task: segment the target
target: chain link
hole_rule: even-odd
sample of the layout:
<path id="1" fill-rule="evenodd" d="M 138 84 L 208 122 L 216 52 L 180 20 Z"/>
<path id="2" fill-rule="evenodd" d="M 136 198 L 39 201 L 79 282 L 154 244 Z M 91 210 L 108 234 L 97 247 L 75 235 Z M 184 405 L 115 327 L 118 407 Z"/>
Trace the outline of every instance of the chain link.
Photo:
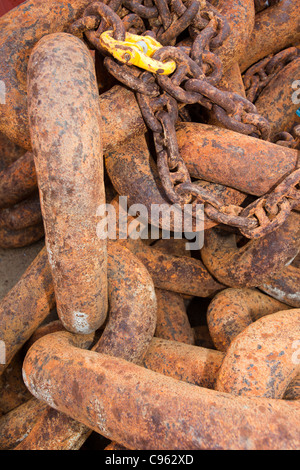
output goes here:
<path id="1" fill-rule="evenodd" d="M 259 115 L 253 101 L 262 88 L 282 66 L 292 60 L 298 53 L 296 48 L 291 48 L 252 67 L 245 75 L 248 95 L 246 99 L 235 93 L 219 90 L 217 86 L 223 75 L 222 63 L 214 51 L 223 44 L 230 32 L 229 22 L 206 0 L 183 0 L 112 0 L 103 3 L 99 2 L 94 3 L 85 10 L 82 18 L 72 25 L 70 32 L 80 37 L 84 36 L 90 44 L 105 55 L 99 44 L 99 34 L 112 27 L 114 39 L 124 40 L 126 31 L 152 36 L 164 45 L 151 56 L 158 61 L 174 60 L 177 66 L 175 72 L 170 76 L 141 71 L 138 67 L 124 65 L 109 57 L 105 57 L 104 63 L 109 72 L 122 83 L 134 90 L 144 119 L 148 127 L 152 131 L 156 151 L 158 172 L 165 192 L 170 201 L 179 205 L 192 204 L 193 212 L 197 204 L 203 204 L 206 215 L 216 222 L 239 228 L 242 234 L 249 238 L 258 238 L 276 229 L 288 216 L 292 209 L 299 205 L 299 170 L 288 176 L 271 194 L 261 197 L 245 209 L 232 205 L 225 206 L 207 189 L 193 183 L 185 163 L 179 151 L 175 128 L 180 108 L 187 104 L 198 104 L 209 110 L 229 129 L 269 141 L 270 127 L 268 121 Z M 289 141 L 289 136 L 279 136 L 285 141 Z M 183 32 L 186 36 L 178 41 Z"/>
<path id="2" fill-rule="evenodd" d="M 244 75 L 243 79 L 246 92 L 247 99 L 253 103 L 258 99 L 263 90 L 278 73 L 289 63 L 296 59 L 299 55 L 299 50 L 295 47 L 291 47 L 284 50 L 275 55 L 271 55 L 263 59 L 248 69 Z"/>

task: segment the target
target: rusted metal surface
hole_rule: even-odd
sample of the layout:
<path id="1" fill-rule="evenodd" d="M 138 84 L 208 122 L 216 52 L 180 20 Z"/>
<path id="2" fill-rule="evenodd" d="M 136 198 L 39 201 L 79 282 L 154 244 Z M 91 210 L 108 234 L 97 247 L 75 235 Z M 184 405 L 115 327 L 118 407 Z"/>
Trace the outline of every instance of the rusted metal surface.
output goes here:
<path id="1" fill-rule="evenodd" d="M 29 434 L 14 449 L 19 451 L 30 450 L 79 450 L 91 432 L 85 425 L 71 419 L 64 414 L 59 412 L 54 409 L 47 406 L 42 415 L 38 414 L 38 420 L 32 428 Z M 58 428 L 60 432 L 58 433 Z"/>
<path id="2" fill-rule="evenodd" d="M 195 296 L 203 297 L 207 297 L 216 293 L 225 287 L 215 280 L 204 266 L 201 261 L 193 258 L 168 255 L 152 247 L 148 247 L 138 240 L 128 240 L 126 245 L 142 262 L 146 267 L 150 274 L 156 287 L 174 292 Z"/>
<path id="3" fill-rule="evenodd" d="M 260 287 L 261 290 L 269 295 L 282 302 L 293 307 L 300 308 L 300 268 L 295 266 L 291 265 L 284 268 L 278 272 L 274 272 Z"/>
<path id="4" fill-rule="evenodd" d="M 86 0 L 52 0 L 46 3 L 41 0 L 29 0 L 4 16 L 0 20 L 1 27 L 0 52 L 2 66 L 0 78 L 6 85 L 6 95 L 7 105 L 1 106 L 0 125 L 0 130 L 12 140 L 27 150 L 31 149 L 27 111 L 26 75 L 29 57 L 34 46 L 44 36 L 55 32 L 66 31 L 71 23 L 82 14 L 83 10 L 90 2 Z M 134 129 L 138 127 L 143 131 L 145 127 L 137 105 L 133 103 L 134 97 L 129 91 L 122 90 L 121 103 L 110 98 L 113 91 L 103 98 L 103 108 L 110 106 L 115 109 L 117 116 L 113 115 L 108 117 L 108 123 L 112 122 L 111 130 L 115 136 L 119 132 L 115 129 L 117 121 L 121 133 L 127 135 L 129 129 Z M 112 140 L 112 133 L 108 131 L 103 134 L 103 143 Z M 125 107 L 121 106 L 123 96 L 125 100 Z M 22 25 L 16 30 L 16 23 Z M 26 42 L 22 39 L 26 32 Z M 135 107 L 137 114 L 133 113 Z"/>
<path id="5" fill-rule="evenodd" d="M 42 216 L 40 206 L 39 198 L 38 194 L 34 194 L 34 195 L 27 199 L 20 202 L 14 206 L 10 208 L 0 209 L 0 228 L 6 228 L 13 231 L 21 230 L 35 225 L 42 224 Z"/>
<path id="6" fill-rule="evenodd" d="M 281 269 L 297 255 L 299 248 L 299 214 L 293 212 L 283 225 L 278 229 L 262 238 L 256 240 L 252 240 L 240 247 L 237 246 L 236 235 L 214 228 L 207 232 L 204 242 L 204 246 L 201 252 L 202 259 L 209 272 L 219 281 L 230 287 L 257 287 L 271 276 L 273 272 Z"/>
<path id="7" fill-rule="evenodd" d="M 257 140 L 251 137 L 242 135 L 229 130 L 198 123 L 180 123 L 177 132 L 179 147 L 191 175 L 195 178 L 210 181 L 234 188 L 245 193 L 260 196 L 267 192 L 287 174 L 296 169 L 298 154 L 296 150 L 282 148 L 274 144 Z"/>
<path id="8" fill-rule="evenodd" d="M 27 109 L 27 89 L 26 85 L 28 60 L 34 46 L 44 36 L 56 32 L 67 31 L 71 23 L 79 17 L 90 2 L 86 0 L 52 0 L 46 3 L 41 0 L 29 0 L 0 19 L 1 30 L 0 45 L 0 55 L 2 64 L 0 78 L 6 84 L 6 105 L 1 105 L 0 124 L 0 130 L 12 140 L 27 150 L 31 149 Z M 115 90 L 109 91 L 107 95 L 100 98 L 104 109 L 111 108 L 111 115 L 106 114 L 108 128 L 103 134 L 103 146 L 107 142 L 111 142 L 113 133 L 115 136 L 113 140 L 117 140 L 118 129 L 124 141 L 129 132 L 145 131 L 145 127 L 133 94 L 118 86 Z M 119 101 L 114 98 L 116 90 L 120 91 Z M 21 25 L 16 30 L 16 24 Z M 102 112 L 105 120 L 105 113 Z"/>
<path id="9" fill-rule="evenodd" d="M 298 374 L 290 383 L 286 390 L 284 394 L 283 399 L 288 400 L 299 400 L 300 398 L 300 374 Z"/>
<path id="10" fill-rule="evenodd" d="M 37 182 L 33 156 L 31 152 L 27 152 L 0 173 L 0 207 L 2 208 L 10 206 L 19 202 L 31 195 L 37 188 Z"/>
<path id="11" fill-rule="evenodd" d="M 21 248 L 32 244 L 38 241 L 43 238 L 44 234 L 44 228 L 42 223 L 37 225 L 31 226 L 24 229 L 17 230 L 13 230 L 5 228 L 0 228 L 0 247 L 5 249 L 12 248 Z"/>
<path id="12" fill-rule="evenodd" d="M 246 98 L 245 88 L 244 85 L 241 73 L 238 62 L 236 62 L 227 70 L 225 72 L 223 76 L 218 85 L 221 90 L 237 93 L 244 98 Z M 223 128 L 226 126 L 218 120 L 213 111 L 209 112 L 209 117 L 208 122 L 210 125 L 214 125 Z"/>
<path id="13" fill-rule="evenodd" d="M 292 100 L 292 95 L 294 91 L 292 87 L 293 83 L 297 80 L 300 74 L 300 57 L 299 59 L 294 60 L 280 71 L 270 82 L 264 89 L 258 98 L 255 104 L 260 114 L 267 118 L 271 125 L 271 139 L 274 139 L 277 134 L 282 131 L 291 131 L 297 118 L 296 112 L 299 107 L 295 100 Z"/>
<path id="14" fill-rule="evenodd" d="M 252 103 L 255 103 L 262 92 L 283 68 L 298 57 L 298 51 L 297 47 L 290 47 L 278 53 L 269 55 L 255 64 L 246 71 L 243 77 L 243 81 L 246 89 L 247 97 Z"/>
<path id="15" fill-rule="evenodd" d="M 32 48 L 44 35 L 66 30 L 71 23 L 81 14 L 90 1 L 84 0 L 51 0 L 47 2 L 40 0 L 28 0 L 0 18 L 0 27 L 1 31 L 0 42 L 1 71 L 0 78 L 6 85 L 6 105 L 1 105 L 0 118 L 0 130 L 4 133 L 14 142 L 26 149 L 31 149 L 29 133 L 27 111 L 26 78 L 28 61 Z"/>
<path id="16" fill-rule="evenodd" d="M 155 242 L 152 241 L 151 245 L 157 250 L 160 250 L 166 253 L 176 256 L 182 256 L 189 257 L 191 256 L 191 252 L 187 248 L 185 239 L 175 239 L 171 237 L 169 238 L 171 239 L 163 239 L 155 240 Z"/>
<path id="17" fill-rule="evenodd" d="M 176 341 L 193 345 L 194 343 L 194 334 L 189 322 L 185 306 L 184 301 L 181 295 L 174 292 L 158 289 L 156 289 L 157 305 L 157 320 L 155 336 L 159 338 Z"/>
<path id="18" fill-rule="evenodd" d="M 40 414 L 46 409 L 47 404 L 34 398 L 31 398 L 30 400 L 3 416 L 0 420 L 0 450 L 9 450 L 13 449 L 28 435 L 38 419 Z"/>
<path id="19" fill-rule="evenodd" d="M 152 279 L 142 263 L 124 247 L 119 246 L 113 242 L 109 242 L 110 249 L 108 273 L 109 285 L 109 294 L 110 310 L 108 320 L 103 333 L 94 350 L 135 362 L 139 362 L 151 340 L 154 335 L 156 324 L 156 317 L 157 307 L 155 291 Z"/>
<path id="20" fill-rule="evenodd" d="M 183 342 L 172 341 L 159 338 L 153 338 L 141 364 L 146 368 L 175 379 L 209 389 L 214 389 L 218 375 L 224 356 L 221 352 L 182 343 Z"/>
<path id="21" fill-rule="evenodd" d="M 146 129 L 136 101 L 133 93 L 119 86 L 115 86 L 101 96 L 99 101 L 100 105 L 102 125 L 102 142 L 104 151 L 108 151 L 115 146 L 119 145 L 123 142 L 130 136 L 144 133 Z M 15 161 L 13 160 L 9 166 L 3 166 L 0 176 L 0 207 L 6 207 L 16 203 L 29 196 L 37 188 L 37 184 L 34 160 L 32 152 L 27 152 Z M 14 144 L 10 143 L 10 149 Z M 21 149 L 22 154 L 26 151 Z M 7 156 L 8 164 L 10 162 Z"/>
<path id="22" fill-rule="evenodd" d="M 235 337 L 255 321 L 263 316 L 269 315 L 288 308 L 285 304 L 274 299 L 262 293 L 255 289 L 237 289 L 231 288 L 221 292 L 214 297 L 209 306 L 207 313 L 207 320 L 210 334 L 216 348 L 220 351 L 226 351 Z"/>
<path id="23" fill-rule="evenodd" d="M 216 349 L 212 339 L 207 325 L 200 325 L 193 328 L 195 341 L 195 345 L 201 347 L 209 349 Z"/>
<path id="24" fill-rule="evenodd" d="M 109 299 L 110 307 L 109 317 L 103 333 L 93 349 L 98 352 L 115 356 L 134 362 L 140 362 L 146 351 L 155 332 L 156 320 L 156 299 L 153 283 L 147 271 L 140 261 L 125 248 L 113 243 L 109 243 L 108 270 Z M 90 429 L 59 413 L 48 407 L 38 420 L 28 437 L 22 443 L 18 449 L 27 449 L 44 450 L 48 449 L 69 450 L 80 447 L 90 433 Z M 31 343 L 37 338 L 47 335 L 54 329 L 60 329 L 61 325 L 52 323 L 39 329 L 37 334 L 30 339 Z M 87 344 L 92 337 L 88 336 Z"/>
<path id="25" fill-rule="evenodd" d="M 299 19 L 298 10 L 298 4 L 293 0 L 282 0 L 277 4 L 268 8 L 256 15 L 254 29 L 240 62 L 241 69 L 244 71 L 252 65 L 270 54 L 280 51 L 291 45 L 296 44 L 300 39 Z"/>
<path id="26" fill-rule="evenodd" d="M 244 134 L 250 134 L 265 140 L 269 140 L 269 125 L 266 119 L 259 115 L 253 104 L 237 94 L 220 90 L 216 86 L 222 77 L 223 71 L 222 64 L 213 50 L 221 47 L 229 35 L 230 26 L 225 16 L 209 4 L 200 4 L 194 1 L 187 7 L 179 1 L 175 4 L 170 4 L 170 11 L 165 3 L 157 5 L 157 14 L 162 22 L 163 32 L 155 27 L 151 31 L 165 47 L 159 48 L 155 51 L 151 60 L 163 67 L 163 62 L 170 60 L 176 63 L 177 69 L 171 78 L 163 74 L 163 68 L 155 68 L 156 74 L 151 73 L 153 68 L 142 65 L 148 71 L 139 76 L 140 72 L 137 68 L 131 73 L 126 63 L 138 65 L 131 57 L 133 50 L 129 47 L 128 52 L 120 55 L 104 45 L 102 33 L 110 24 L 113 30 L 112 37 L 123 49 L 127 47 L 125 25 L 118 15 L 119 4 L 107 6 L 98 2 L 88 7 L 81 18 L 71 26 L 70 31 L 80 37 L 84 35 L 98 51 L 110 53 L 119 59 L 119 65 L 110 57 L 104 58 L 104 63 L 112 75 L 130 88 L 138 92 L 137 97 L 142 114 L 148 127 L 153 133 L 153 140 L 157 158 L 157 168 L 161 184 L 168 199 L 175 204 L 183 204 L 201 199 L 212 205 L 212 195 L 198 188 L 193 183 L 185 163 L 179 151 L 175 128 L 179 109 L 177 101 L 189 104 L 198 103 L 209 109 L 213 109 L 218 119 L 228 127 Z M 213 221 L 241 228 L 247 228 L 248 237 L 253 238 L 263 235 L 261 231 L 255 231 L 252 237 L 251 229 L 258 225 L 257 219 L 244 217 L 232 212 L 232 208 L 224 207 L 222 202 L 215 200 L 213 209 L 205 208 L 206 213 Z M 187 44 L 182 47 L 173 47 L 180 33 L 188 29 L 191 41 L 190 46 L 191 50 L 186 54 Z M 128 10 L 140 15 L 140 21 L 149 14 L 144 12 L 144 6 L 139 8 L 133 3 L 127 4 Z M 234 0 L 228 3 L 233 11 L 237 7 Z M 268 231 L 274 230 L 279 224 L 279 218 L 276 226 L 269 224 Z M 254 5 L 250 2 L 244 4 L 252 7 L 252 15 L 254 20 Z M 180 17 L 172 23 L 172 13 Z M 242 16 L 240 11 L 235 17 L 235 21 Z M 184 89 L 180 86 L 184 81 Z M 237 5 L 242 8 L 240 1 Z"/>
<path id="27" fill-rule="evenodd" d="M 78 39 L 68 34 L 59 33 L 45 36 L 32 51 L 28 67 L 28 96 L 30 129 L 46 236 L 46 246 L 53 277 L 58 314 L 65 327 L 71 332 L 87 334 L 97 329 L 104 323 L 107 312 L 107 253 L 106 240 L 101 240 L 96 233 L 98 205 L 105 203 L 104 179 L 103 173 L 100 111 L 96 81 L 92 59 L 86 46 Z M 81 81 L 78 82 L 78 69 L 81 69 Z M 51 106 L 51 115 L 46 111 Z"/>
<path id="28" fill-rule="evenodd" d="M 234 399 L 228 394 L 193 386 L 148 370 L 118 358 L 80 349 L 80 339 L 67 333 L 54 333 L 39 340 L 29 351 L 25 359 L 23 368 L 24 380 L 32 393 L 55 408 L 85 424 L 92 429 L 130 449 L 234 449 L 296 449 L 299 445 L 299 433 L 298 428 L 300 408 L 298 402 L 242 397 Z M 216 434 L 216 412 L 222 425 Z"/>
<path id="29" fill-rule="evenodd" d="M 105 450 L 150 449 L 298 449 L 300 445 L 299 362 L 300 312 L 299 287 L 300 135 L 297 103 L 291 103 L 299 66 L 299 17 L 296 2 L 271 0 L 151 1 L 122 0 L 98 2 L 54 0 L 29 0 L 0 20 L 0 100 L 0 247 L 23 247 L 46 234 L 46 246 L 0 305 L 0 341 L 5 343 L 6 365 L 0 365 L 0 448 L 23 450 L 84 450 L 105 438 L 114 440 Z M 115 60 L 103 47 L 102 33 L 109 29 L 127 52 L 126 32 L 151 35 L 163 44 L 152 57 L 157 64 L 174 60 L 177 69 L 171 75 L 162 75 L 163 69 L 151 73 Z M 196 204 L 204 204 L 204 249 L 189 252 L 186 239 L 176 240 L 175 216 L 166 212 L 175 204 L 191 204 L 194 230 Z M 99 222 L 98 206 L 108 201 L 116 210 L 117 221 L 127 210 L 117 196 L 127 196 L 128 206 L 136 204 L 127 221 L 127 240 L 122 237 L 120 219 L 111 241 L 100 240 L 104 227 Z M 175 232 L 171 241 L 160 230 L 158 242 L 150 224 Z M 144 227 L 137 204 L 144 204 L 151 222 Z M 149 234 L 148 240 L 135 239 L 139 227 Z M 162 206 L 158 217 L 151 214 L 153 203 Z M 37 180 L 41 199 L 43 221 L 37 195 Z M 103 170 L 103 152 L 107 171 Z"/>
<path id="30" fill-rule="evenodd" d="M 15 354 L 30 337 L 50 312 L 55 305 L 54 291 L 53 289 L 52 278 L 47 259 L 46 251 L 44 248 L 26 271 L 19 281 L 15 286 L 2 301 L 0 305 L 0 314 L 1 324 L 0 339 L 5 342 L 6 348 L 6 365 L 0 365 L 0 376 L 8 365 Z"/>
<path id="31" fill-rule="evenodd" d="M 146 133 L 146 127 L 137 102 L 133 93 L 125 88 L 117 85 L 99 97 L 102 123 L 101 127 L 102 131 L 102 135 L 103 149 L 105 153 L 118 146 L 119 146 L 131 137 Z"/>
<path id="32" fill-rule="evenodd" d="M 25 347 L 24 346 L 23 350 L 26 349 L 26 353 L 30 347 L 40 338 L 48 334 L 50 334 L 59 331 L 64 331 L 65 329 L 61 321 L 59 320 L 55 320 L 48 323 L 44 324 L 36 329 L 32 336 L 30 338 L 26 343 Z"/>
<path id="33" fill-rule="evenodd" d="M 138 139 L 129 140 L 121 147 L 106 153 L 105 158 L 106 168 L 113 184 L 119 195 L 128 197 L 128 205 L 130 206 L 137 203 L 145 205 L 151 217 L 151 204 L 166 205 L 170 206 L 170 202 L 163 190 L 154 161 L 149 151 L 145 137 L 140 136 Z M 200 186 L 210 190 L 212 195 L 216 196 L 221 200 L 223 204 L 241 204 L 244 200 L 246 196 L 237 191 L 221 186 L 210 185 L 201 181 Z M 206 217 L 204 218 L 205 228 L 209 228 L 217 224 Z M 173 227 L 165 227 L 162 217 L 160 215 L 160 224 L 161 228 L 171 228 Z M 156 225 L 153 219 L 153 224 Z M 195 150 L 194 154 L 196 158 Z"/>
<path id="34" fill-rule="evenodd" d="M 236 62 L 240 61 L 244 56 L 247 45 L 252 34 L 255 22 L 255 13 L 253 1 L 248 0 L 244 1 L 238 0 L 213 0 L 212 4 L 225 16 L 230 26 L 230 32 L 229 36 L 225 41 L 223 45 L 218 49 L 217 53 L 224 65 L 225 70 L 228 70 Z"/>
<path id="35" fill-rule="evenodd" d="M 0 170 L 1 172 L 11 165 L 12 164 L 17 160 L 24 155 L 25 151 L 25 150 L 9 140 L 1 131 L 0 134 Z"/>
<path id="36" fill-rule="evenodd" d="M 287 311 L 281 311 L 262 318 L 251 324 L 231 342 L 223 362 L 217 379 L 216 390 L 240 396 L 251 396 L 281 399 L 290 383 L 300 372 L 300 365 L 293 360 L 294 346 L 300 335 L 300 309 L 294 309 Z"/>
<path id="37" fill-rule="evenodd" d="M 245 98 L 246 98 L 245 88 L 244 85 L 241 72 L 239 66 L 238 62 L 236 62 L 227 70 L 226 70 L 222 78 L 219 83 L 219 87 L 223 90 L 234 92 Z"/>
<path id="38" fill-rule="evenodd" d="M 23 380 L 22 375 L 22 368 L 24 357 L 24 352 L 21 350 L 15 355 L 0 377 L 0 410 L 4 413 L 2 414 L 6 414 L 25 403 L 32 398 L 32 396 L 26 387 Z"/>

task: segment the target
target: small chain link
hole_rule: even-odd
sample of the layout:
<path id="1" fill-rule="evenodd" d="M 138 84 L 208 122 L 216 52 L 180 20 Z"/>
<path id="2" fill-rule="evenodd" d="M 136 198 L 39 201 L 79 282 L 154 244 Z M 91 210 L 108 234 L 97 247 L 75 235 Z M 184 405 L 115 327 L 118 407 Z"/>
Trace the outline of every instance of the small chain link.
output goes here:
<path id="1" fill-rule="evenodd" d="M 181 110 L 187 104 L 199 104 L 210 111 L 228 128 L 234 131 L 266 140 L 270 139 L 270 124 L 258 112 L 253 102 L 262 89 L 283 66 L 295 58 L 299 52 L 294 47 L 273 57 L 268 57 L 247 71 L 244 78 L 247 90 L 247 99 L 231 92 L 220 90 L 217 86 L 223 75 L 222 63 L 214 51 L 223 44 L 231 31 L 228 22 L 207 0 L 184 0 L 112 0 L 91 4 L 85 11 L 82 18 L 72 25 L 70 32 L 80 37 L 84 34 L 90 45 L 106 55 L 99 43 L 100 34 L 107 29 L 112 29 L 114 38 L 123 41 L 127 30 L 142 35 L 150 35 L 164 45 L 153 54 L 152 58 L 161 61 L 172 60 L 176 62 L 176 70 L 171 76 L 161 75 L 143 71 L 136 67 L 122 64 L 110 57 L 105 57 L 104 63 L 109 72 L 118 80 L 136 92 L 137 99 L 144 119 L 148 127 L 152 131 L 156 151 L 158 172 L 165 192 L 170 201 L 182 205 L 191 203 L 194 211 L 196 204 L 203 204 L 205 213 L 210 219 L 219 223 L 239 228 L 242 234 L 249 238 L 258 238 L 276 229 L 299 203 L 299 170 L 288 176 L 273 192 L 258 199 L 245 209 L 232 205 L 224 205 L 206 188 L 202 188 L 192 182 L 189 172 L 179 150 L 176 134 L 176 123 Z M 280 135 L 278 140 L 290 143 L 290 135 Z M 177 41 L 184 31 L 186 37 Z"/>
<path id="2" fill-rule="evenodd" d="M 253 103 L 258 99 L 263 90 L 278 73 L 289 63 L 296 59 L 299 55 L 299 50 L 295 47 L 291 47 L 282 51 L 275 55 L 271 55 L 263 59 L 248 69 L 245 73 L 243 78 L 247 99 Z"/>

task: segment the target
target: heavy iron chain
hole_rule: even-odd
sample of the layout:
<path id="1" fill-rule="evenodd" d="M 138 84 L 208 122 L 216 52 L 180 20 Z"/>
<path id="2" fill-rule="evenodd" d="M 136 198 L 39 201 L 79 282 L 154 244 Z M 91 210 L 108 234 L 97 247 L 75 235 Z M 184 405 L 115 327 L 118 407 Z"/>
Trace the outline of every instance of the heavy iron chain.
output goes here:
<path id="1" fill-rule="evenodd" d="M 270 55 L 255 64 L 246 71 L 243 77 L 243 80 L 246 92 L 247 99 L 255 104 L 255 103 L 264 90 L 273 79 L 280 72 L 290 63 L 300 57 L 300 49 L 296 47 L 290 47 L 276 54 Z M 281 132 L 274 137 L 273 141 L 279 145 L 290 148 L 298 148 L 300 141 L 300 125 L 295 125 L 291 133 L 285 132 Z"/>
<path id="2" fill-rule="evenodd" d="M 71 26 L 70 32 L 79 37 L 85 37 L 89 44 L 104 55 L 104 64 L 110 73 L 122 83 L 134 90 L 143 116 L 148 128 L 152 131 L 157 155 L 157 166 L 161 181 L 166 194 L 172 203 L 181 205 L 192 204 L 194 216 L 196 212 L 196 204 L 203 204 L 205 213 L 213 221 L 240 229 L 241 233 L 248 238 L 259 238 L 276 229 L 284 222 L 292 210 L 300 204 L 300 193 L 299 189 L 300 175 L 299 169 L 292 173 L 271 193 L 263 196 L 246 208 L 233 205 L 225 205 L 208 190 L 193 183 L 188 170 L 178 148 L 176 133 L 176 124 L 180 110 L 184 105 L 197 103 L 211 111 L 226 127 L 237 132 L 269 141 L 270 127 L 268 121 L 259 115 L 254 104 L 235 93 L 221 90 L 216 87 L 223 75 L 222 63 L 214 51 L 221 46 L 230 33 L 230 28 L 226 20 L 208 1 L 202 0 L 106 0 L 102 2 L 96 2 L 87 7 L 82 17 Z M 161 75 L 143 71 L 137 67 L 118 62 L 107 54 L 101 46 L 99 38 L 102 33 L 111 28 L 113 32 L 113 39 L 124 42 L 127 31 L 150 36 L 158 40 L 163 46 L 154 53 L 152 58 L 162 62 L 172 60 L 176 62 L 176 70 L 171 76 Z"/>

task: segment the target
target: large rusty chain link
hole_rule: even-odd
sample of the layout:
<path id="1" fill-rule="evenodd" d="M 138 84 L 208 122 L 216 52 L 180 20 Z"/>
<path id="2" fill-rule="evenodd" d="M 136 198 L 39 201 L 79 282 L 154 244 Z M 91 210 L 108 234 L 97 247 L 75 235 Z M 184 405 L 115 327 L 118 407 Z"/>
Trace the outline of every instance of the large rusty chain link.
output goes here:
<path id="1" fill-rule="evenodd" d="M 226 19 L 208 2 L 174 0 L 170 4 L 164 0 L 147 1 L 135 0 L 113 0 L 91 4 L 85 11 L 82 17 L 71 26 L 70 32 L 80 37 L 84 35 L 90 44 L 104 55 L 104 65 L 115 78 L 136 92 L 137 99 L 144 119 L 148 127 L 152 131 L 157 158 L 157 166 L 162 185 L 169 200 L 175 204 L 204 204 L 204 212 L 212 221 L 239 228 L 247 238 L 258 238 L 278 228 L 286 219 L 294 207 L 298 173 L 290 175 L 279 185 L 288 188 L 282 194 L 279 189 L 273 194 L 263 196 L 245 209 L 238 206 L 226 206 L 208 191 L 195 186 L 179 150 L 176 135 L 176 125 L 180 109 L 187 104 L 198 104 L 207 109 L 226 127 L 237 132 L 266 140 L 270 138 L 270 127 L 268 121 L 259 114 L 252 101 L 279 69 L 298 56 L 297 48 L 291 48 L 254 66 L 247 72 L 245 79 L 248 95 L 246 99 L 233 92 L 221 90 L 217 86 L 223 75 L 223 66 L 215 50 L 221 46 L 230 33 L 230 28 Z M 171 76 L 142 71 L 138 67 L 126 65 L 107 55 L 99 40 L 101 34 L 108 29 L 112 29 L 114 39 L 123 41 L 128 30 L 138 34 L 149 35 L 157 39 L 164 46 L 153 53 L 153 59 L 163 62 L 173 60 L 176 64 L 176 70 Z M 290 134 L 277 136 L 287 147 L 296 141 Z"/>
<path id="2" fill-rule="evenodd" d="M 224 0 L 224 11 L 215 0 L 50 0 L 30 0 L 22 4 L 23 19 L 36 7 L 38 18 L 43 7 L 45 22 L 31 18 L 46 33 L 40 38 L 35 37 L 29 54 L 27 27 L 21 22 L 29 60 L 26 66 L 26 106 L 31 147 L 0 167 L 0 238 L 16 242 L 16 234 L 31 241 L 43 230 L 46 245 L 0 303 L 0 450 L 90 450 L 152 450 L 190 450 L 299 450 L 300 386 L 300 160 L 299 155 L 300 125 L 294 127 L 296 103 L 286 113 L 286 106 L 279 107 L 285 121 L 270 118 L 259 100 L 262 96 L 269 104 L 267 87 L 282 74 L 295 77 L 300 69 L 299 50 L 293 47 L 271 55 L 244 74 L 248 97 L 232 92 L 243 87 L 226 85 L 229 63 L 220 59 L 230 31 L 226 9 L 232 0 Z M 192 211 L 194 231 L 199 202 L 205 206 L 204 233 L 184 233 L 184 237 L 176 238 L 175 218 L 151 215 L 146 224 L 137 214 L 157 204 L 166 214 L 172 202 Z M 250 38 L 255 14 L 291 0 L 235 0 L 239 27 L 244 6 L 249 7 Z M 50 33 L 45 25 L 51 24 L 50 10 L 68 16 L 68 22 Z M 16 48 L 15 15 L 3 24 L 12 23 L 12 48 Z M 242 75 L 236 54 L 233 61 L 241 86 Z M 286 93 L 280 104 L 290 99 L 288 86 L 277 80 Z M 187 244 L 190 236 L 201 235 L 199 244 Z M 193 118 L 200 109 L 209 124 Z M 235 230 L 224 230 L 221 224 L 238 228 L 243 237 Z M 118 52 L 114 54 L 106 46 L 110 40 Z M 113 77 L 126 86 L 112 86 Z"/>

